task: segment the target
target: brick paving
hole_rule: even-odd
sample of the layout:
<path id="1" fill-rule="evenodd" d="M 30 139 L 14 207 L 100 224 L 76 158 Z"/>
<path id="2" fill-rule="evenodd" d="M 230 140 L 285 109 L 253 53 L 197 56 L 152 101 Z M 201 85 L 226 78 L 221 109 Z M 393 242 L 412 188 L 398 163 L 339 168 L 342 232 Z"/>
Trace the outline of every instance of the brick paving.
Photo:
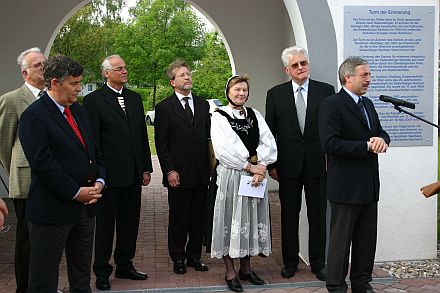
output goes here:
<path id="1" fill-rule="evenodd" d="M 197 272 L 188 267 L 188 273 L 183 275 L 177 275 L 172 272 L 172 263 L 168 256 L 167 241 L 168 206 L 166 189 L 162 186 L 160 169 L 157 157 L 153 156 L 154 170 L 152 181 L 149 186 L 143 188 L 143 194 L 140 229 L 137 245 L 137 252 L 134 262 L 137 269 L 146 272 L 149 277 L 146 281 L 137 281 L 118 279 L 111 279 L 112 292 L 224 292 L 228 291 L 224 281 L 224 266 L 221 259 L 211 259 L 209 255 L 203 254 L 202 259 L 209 267 L 209 272 Z M 273 254 L 268 258 L 253 257 L 252 262 L 253 268 L 259 276 L 266 280 L 268 284 L 261 286 L 253 286 L 243 281 L 245 291 L 254 292 L 271 292 L 275 293 L 294 292 L 298 293 L 307 292 L 326 292 L 325 283 L 316 279 L 306 264 L 300 263 L 298 273 L 291 279 L 285 279 L 280 276 L 282 265 L 281 250 L 279 201 L 276 193 L 271 193 L 270 197 L 273 243 Z M 15 293 L 14 265 L 15 217 L 11 201 L 7 200 L 10 214 L 5 221 L 12 226 L 9 232 L 0 234 L 0 293 Z M 440 278 L 400 279 L 389 277 L 387 273 L 375 265 L 373 285 L 376 292 L 440 292 Z M 69 292 L 67 279 L 65 259 L 63 258 L 60 269 L 59 288 L 65 292 Z M 94 286 L 95 279 L 92 275 L 92 290 L 98 291 Z"/>

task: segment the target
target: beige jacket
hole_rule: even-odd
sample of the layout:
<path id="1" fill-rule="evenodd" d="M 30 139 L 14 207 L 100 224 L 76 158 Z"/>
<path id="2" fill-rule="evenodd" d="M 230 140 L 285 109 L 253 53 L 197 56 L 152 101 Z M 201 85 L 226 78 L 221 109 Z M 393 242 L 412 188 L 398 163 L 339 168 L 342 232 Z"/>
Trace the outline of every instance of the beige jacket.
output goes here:
<path id="1" fill-rule="evenodd" d="M 24 110 L 37 99 L 24 83 L 20 88 L 5 94 L 0 97 L 0 135 L 1 139 L 0 148 L 0 163 L 9 176 L 9 197 L 14 198 L 26 198 L 28 194 L 31 177 L 31 173 L 29 164 L 24 154 L 18 135 L 18 125 L 20 117 Z"/>

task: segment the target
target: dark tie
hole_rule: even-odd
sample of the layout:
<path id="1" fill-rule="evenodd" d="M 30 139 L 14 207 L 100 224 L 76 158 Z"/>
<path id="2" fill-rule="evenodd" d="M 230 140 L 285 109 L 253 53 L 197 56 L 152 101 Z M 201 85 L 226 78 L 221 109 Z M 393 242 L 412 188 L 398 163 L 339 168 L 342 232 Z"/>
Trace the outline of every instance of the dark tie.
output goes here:
<path id="1" fill-rule="evenodd" d="M 192 124 L 193 122 L 193 113 L 190 106 L 189 105 L 189 97 L 185 97 L 183 98 L 185 102 L 184 108 L 187 115 L 191 122 Z"/>
<path id="2" fill-rule="evenodd" d="M 69 107 L 65 107 L 64 111 L 67 121 L 71 127 L 75 134 L 81 142 L 84 147 L 85 149 L 86 147 L 85 142 L 77 125 L 75 121 L 74 120 L 72 113 Z"/>
<path id="3" fill-rule="evenodd" d="M 368 127 L 370 127 L 369 124 L 369 122 L 366 112 L 363 101 L 361 97 L 359 97 L 358 102 L 357 104 L 364 118 L 366 123 L 367 123 Z"/>
<path id="4" fill-rule="evenodd" d="M 41 97 L 44 93 L 43 89 L 42 91 L 39 92 L 37 96 L 37 98 Z"/>

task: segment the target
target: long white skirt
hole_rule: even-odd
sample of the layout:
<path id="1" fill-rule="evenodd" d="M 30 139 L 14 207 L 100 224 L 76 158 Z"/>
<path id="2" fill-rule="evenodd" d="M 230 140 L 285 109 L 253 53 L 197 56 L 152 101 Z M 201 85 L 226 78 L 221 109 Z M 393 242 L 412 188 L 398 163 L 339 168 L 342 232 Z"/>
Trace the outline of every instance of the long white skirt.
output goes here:
<path id="1" fill-rule="evenodd" d="M 239 184 L 241 175 L 250 175 L 245 171 L 230 169 L 218 164 L 217 171 L 217 184 L 218 188 L 215 203 L 213 221 L 211 252 L 211 257 L 221 258 L 228 255 L 232 258 L 241 258 L 247 256 L 255 256 L 261 253 L 267 256 L 271 253 L 271 239 L 269 209 L 268 196 L 267 191 L 263 199 L 238 195 Z"/>

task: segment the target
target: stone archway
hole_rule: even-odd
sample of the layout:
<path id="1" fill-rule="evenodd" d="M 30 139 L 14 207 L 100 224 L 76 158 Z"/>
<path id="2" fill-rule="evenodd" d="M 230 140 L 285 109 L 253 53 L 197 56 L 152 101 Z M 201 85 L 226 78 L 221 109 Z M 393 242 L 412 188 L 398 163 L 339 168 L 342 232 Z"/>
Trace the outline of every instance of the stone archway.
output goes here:
<path id="1" fill-rule="evenodd" d="M 306 1 L 284 0 L 262 1 L 245 0 L 239 1 L 227 0 L 223 1 L 209 0 L 185 0 L 194 6 L 209 19 L 220 33 L 226 43 L 233 68 L 236 72 L 248 74 L 251 78 L 253 96 L 249 104 L 264 112 L 264 102 L 266 90 L 275 84 L 286 80 L 280 59 L 280 53 L 286 47 L 295 43 L 308 48 L 312 62 L 312 76 L 318 79 L 325 80 L 336 85 L 335 72 L 337 67 L 336 48 L 336 42 L 332 19 L 328 5 L 325 0 L 319 0 L 321 5 L 313 5 Z M 22 80 L 15 62 L 16 57 L 23 49 L 35 46 L 42 48 L 47 54 L 59 30 L 69 17 L 80 8 L 90 2 L 90 0 L 68 0 L 60 1 L 46 0 L 36 1 L 19 0 L 2 3 L 3 16 L 0 20 L 0 32 L 3 37 L 2 53 L 1 57 L 4 71 L 10 73 L 4 76 L 3 81 L 0 85 L 0 92 L 5 92 L 20 86 Z M 324 47 L 327 54 L 321 54 Z"/>
<path id="2" fill-rule="evenodd" d="M 244 0 L 237 1 L 231 0 L 183 0 L 195 7 L 208 18 L 220 34 L 226 45 L 234 72 L 249 74 L 251 80 L 252 94 L 248 104 L 264 114 L 266 91 L 274 85 L 287 80 L 283 70 L 280 55 L 284 48 L 296 44 L 307 48 L 311 61 L 311 74 L 314 78 L 336 84 L 335 74 L 337 66 L 336 40 L 332 17 L 326 0 L 318 0 L 313 2 L 302 0 L 276 0 L 266 1 Z M 4 71 L 11 74 L 4 75 L 0 87 L 0 93 L 12 90 L 23 82 L 15 61 L 17 55 L 26 48 L 38 46 L 48 55 L 56 35 L 68 19 L 79 9 L 91 1 L 89 0 L 65 0 L 61 1 L 45 0 L 38 1 L 16 0 L 2 4 L 4 18 L 0 18 L 0 30 L 3 40 L 1 59 Z M 307 235 L 307 221 L 302 220 L 301 235 Z M 307 247 L 307 237 L 301 237 L 301 247 Z M 271 189 L 277 189 L 277 185 L 272 183 Z M 325 54 L 321 53 L 325 47 Z"/>

